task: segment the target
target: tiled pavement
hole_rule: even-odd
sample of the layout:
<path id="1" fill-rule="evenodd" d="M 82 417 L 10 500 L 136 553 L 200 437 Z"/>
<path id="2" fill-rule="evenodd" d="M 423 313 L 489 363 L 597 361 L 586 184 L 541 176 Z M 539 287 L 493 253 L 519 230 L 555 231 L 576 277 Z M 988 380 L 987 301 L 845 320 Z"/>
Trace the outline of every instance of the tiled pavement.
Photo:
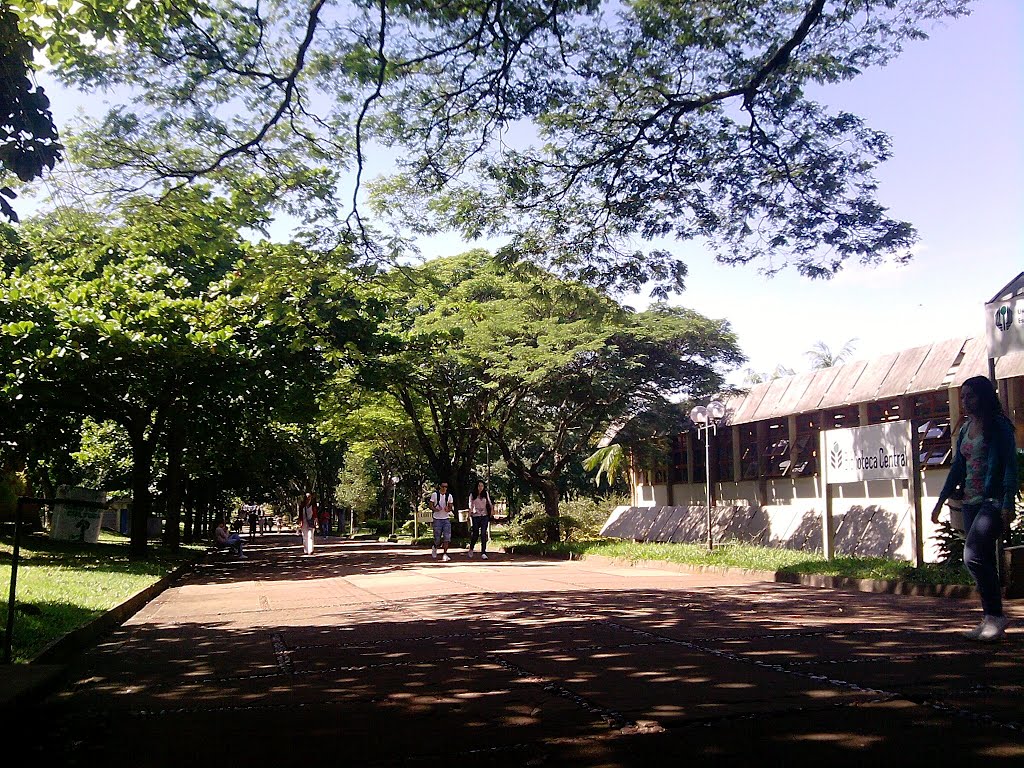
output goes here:
<path id="1" fill-rule="evenodd" d="M 1024 625 L 995 647 L 971 644 L 956 633 L 978 619 L 970 601 L 844 592 L 756 581 L 754 577 L 687 573 L 495 555 L 486 563 L 455 551 L 451 563 L 433 562 L 426 551 L 395 545 L 341 541 L 318 547 L 315 557 L 302 558 L 297 537 L 266 536 L 250 549 L 250 561 L 203 564 L 76 662 L 66 687 L 24 715 L 27 724 L 46 722 L 46 737 L 29 739 L 29 759 L 45 764 L 122 766 L 243 765 L 656 765 L 689 761 L 766 766 L 807 762 L 859 766 L 882 760 L 904 764 L 1024 765 Z"/>

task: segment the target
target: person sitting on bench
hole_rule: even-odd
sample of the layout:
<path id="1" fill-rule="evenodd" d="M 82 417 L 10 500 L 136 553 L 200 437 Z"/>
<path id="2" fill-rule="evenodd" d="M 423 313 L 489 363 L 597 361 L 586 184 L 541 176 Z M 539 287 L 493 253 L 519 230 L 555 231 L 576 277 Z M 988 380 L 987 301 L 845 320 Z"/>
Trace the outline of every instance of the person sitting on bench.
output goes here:
<path id="1" fill-rule="evenodd" d="M 243 554 L 242 549 L 243 544 L 241 536 L 237 533 L 229 533 L 226 523 L 222 518 L 218 518 L 216 527 L 214 533 L 214 539 L 217 547 L 221 549 L 227 548 L 233 550 L 234 554 L 240 559 L 247 559 L 247 556 Z"/>

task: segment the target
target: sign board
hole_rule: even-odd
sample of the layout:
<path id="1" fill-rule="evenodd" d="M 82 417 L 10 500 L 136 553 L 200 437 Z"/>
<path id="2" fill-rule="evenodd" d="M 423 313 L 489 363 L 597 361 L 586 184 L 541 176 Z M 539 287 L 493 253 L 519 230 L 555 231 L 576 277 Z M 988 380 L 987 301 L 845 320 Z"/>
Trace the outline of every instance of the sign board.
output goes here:
<path id="1" fill-rule="evenodd" d="M 68 500 L 54 504 L 53 510 L 50 537 L 56 539 L 97 543 L 99 536 L 103 509 L 93 505 L 76 505 L 73 500 L 79 500 L 102 504 L 106 501 L 105 491 L 60 485 L 57 490 L 57 497 Z"/>
<path id="2" fill-rule="evenodd" d="M 1024 352 L 1024 273 L 1020 274 L 985 305 L 986 317 L 986 332 L 988 343 L 989 357 L 995 359 L 1014 352 Z"/>
<path id="3" fill-rule="evenodd" d="M 833 484 L 871 480 L 906 479 L 912 476 L 913 441 L 910 421 L 905 420 L 863 427 L 829 430 L 825 432 L 824 446 L 826 453 L 824 459 L 826 470 L 825 475 L 827 484 Z"/>

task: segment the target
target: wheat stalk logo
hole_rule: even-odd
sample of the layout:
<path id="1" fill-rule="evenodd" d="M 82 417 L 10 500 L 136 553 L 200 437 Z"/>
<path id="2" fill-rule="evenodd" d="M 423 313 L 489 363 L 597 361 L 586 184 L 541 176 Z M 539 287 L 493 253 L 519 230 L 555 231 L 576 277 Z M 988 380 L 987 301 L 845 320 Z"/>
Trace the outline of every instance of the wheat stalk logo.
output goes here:
<path id="1" fill-rule="evenodd" d="M 829 453 L 829 466 L 833 469 L 841 469 L 843 462 L 843 451 L 838 443 L 834 443 Z"/>

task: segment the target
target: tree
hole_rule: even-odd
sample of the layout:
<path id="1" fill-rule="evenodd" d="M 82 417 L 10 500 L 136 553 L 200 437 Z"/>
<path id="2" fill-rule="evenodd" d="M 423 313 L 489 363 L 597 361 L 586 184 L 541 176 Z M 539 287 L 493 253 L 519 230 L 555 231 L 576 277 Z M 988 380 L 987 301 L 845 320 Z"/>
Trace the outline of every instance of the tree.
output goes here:
<path id="1" fill-rule="evenodd" d="M 686 265 L 668 251 L 632 249 L 631 238 L 702 238 L 715 247 L 719 260 L 776 271 L 790 265 L 809 277 L 829 277 L 851 258 L 871 264 L 889 255 L 905 261 L 916 235 L 909 224 L 891 218 L 877 199 L 873 170 L 890 155 L 889 139 L 847 112 L 828 110 L 808 95 L 812 89 L 851 79 L 869 67 L 884 65 L 936 20 L 966 14 L 969 0 L 704 0 L 700 2 L 565 0 L 514 0 L 500 4 L 364 3 L 324 0 L 307 3 L 137 3 L 104 1 L 97 12 L 74 10 L 56 26 L 55 43 L 42 46 L 64 78 L 85 87 L 121 88 L 142 97 L 114 107 L 101 123 L 79 133 L 78 156 L 110 190 L 165 189 L 205 178 L 232 187 L 242 199 L 289 207 L 308 221 L 334 220 L 341 169 L 351 168 L 354 188 L 345 222 L 318 229 L 319 244 L 348 243 L 353 235 L 376 257 L 392 253 L 391 245 L 374 237 L 358 201 L 369 146 L 388 147 L 402 173 L 374 188 L 375 208 L 420 231 L 454 228 L 469 238 L 491 233 L 510 238 L 503 257 L 529 260 L 586 283 L 629 290 L 651 283 L 656 296 L 682 289 Z M 87 48 L 79 34 L 94 18 L 106 47 Z M 59 14 L 28 0 L 16 0 L 17 6 L 56 18 Z M 522 125 L 530 128 L 520 141 L 508 134 Z"/>
<path id="2" fill-rule="evenodd" d="M 816 342 L 809 351 L 804 354 L 811 360 L 812 369 L 823 369 L 839 365 L 849 360 L 855 352 L 857 339 L 853 338 L 846 341 L 838 352 L 834 352 L 822 341 Z"/>
<path id="3" fill-rule="evenodd" d="M 389 329 L 399 341 L 396 351 L 373 361 L 362 379 L 385 390 L 407 415 L 437 476 L 451 479 L 454 494 L 466 492 L 470 468 L 485 436 L 497 448 L 511 473 L 545 501 L 549 539 L 557 539 L 560 480 L 566 469 L 579 463 L 612 421 L 640 412 L 669 397 L 714 392 L 721 383 L 720 369 L 742 360 L 726 322 L 706 319 L 691 311 L 658 306 L 645 313 L 631 313 L 597 291 L 526 266 L 506 268 L 481 251 L 430 262 L 407 277 L 395 274 L 396 283 L 407 285 L 405 306 Z"/>
<path id="4" fill-rule="evenodd" d="M 239 411 L 262 409 L 262 416 L 291 384 L 288 374 L 302 361 L 269 328 L 258 300 L 234 288 L 233 270 L 244 250 L 230 206 L 197 189 L 177 195 L 173 206 L 155 206 L 147 200 L 125 209 L 121 221 L 109 227 L 88 216 L 65 211 L 59 219 L 25 226 L 2 255 L 11 268 L 2 283 L 4 301 L 0 303 L 0 348 L 7 373 L 3 392 L 16 406 L 15 422 L 24 424 L 38 411 L 55 411 L 118 425 L 126 434 L 132 457 L 132 555 L 144 556 L 156 458 L 164 450 L 167 463 L 170 545 L 177 544 L 177 506 L 183 483 L 181 468 L 190 438 L 223 432 Z"/>

